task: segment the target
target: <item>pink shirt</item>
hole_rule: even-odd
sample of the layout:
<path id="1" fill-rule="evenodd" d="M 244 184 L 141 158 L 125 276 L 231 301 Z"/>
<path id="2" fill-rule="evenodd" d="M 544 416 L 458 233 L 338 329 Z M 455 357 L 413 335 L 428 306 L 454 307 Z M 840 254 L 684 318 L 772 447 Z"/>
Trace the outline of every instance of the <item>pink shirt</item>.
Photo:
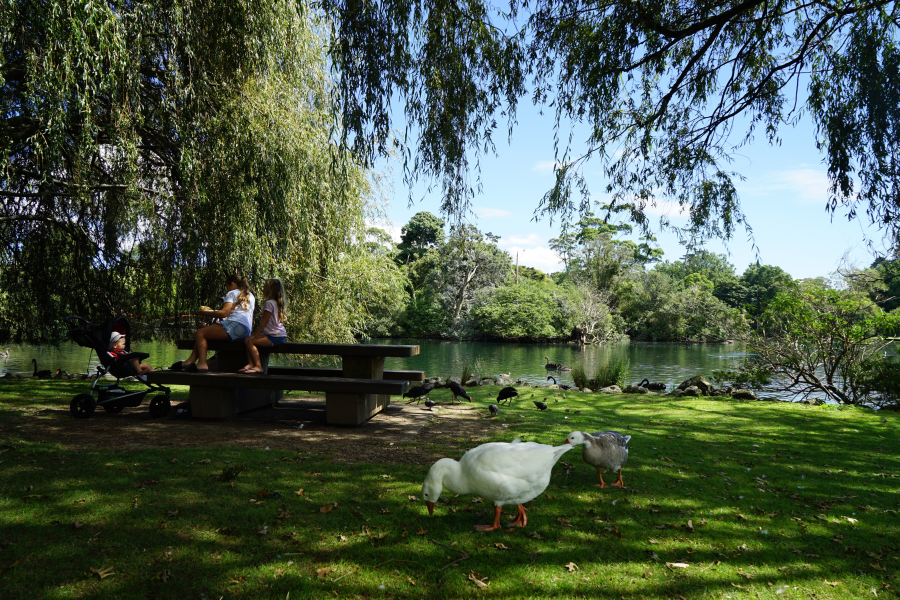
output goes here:
<path id="1" fill-rule="evenodd" d="M 286 337 L 286 330 L 281 322 L 278 321 L 278 312 L 277 303 L 273 300 L 269 300 L 265 302 L 263 309 L 263 313 L 270 312 L 270 317 L 263 330 L 262 333 L 267 336 L 278 337 Z"/>

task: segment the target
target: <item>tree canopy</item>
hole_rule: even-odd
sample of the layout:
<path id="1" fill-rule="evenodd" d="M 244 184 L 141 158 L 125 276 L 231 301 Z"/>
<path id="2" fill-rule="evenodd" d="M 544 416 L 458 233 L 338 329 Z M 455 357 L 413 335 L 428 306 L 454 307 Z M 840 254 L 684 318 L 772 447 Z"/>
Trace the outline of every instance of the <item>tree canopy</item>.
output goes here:
<path id="1" fill-rule="evenodd" d="M 900 128 L 900 53 L 897 46 L 897 4 L 884 0 L 833 3 L 780 0 L 695 0 L 679 3 L 620 0 L 512 0 L 500 9 L 485 0 L 374 1 L 318 0 L 334 21 L 332 56 L 338 73 L 345 141 L 370 161 L 390 149 L 393 135 L 392 107 L 398 98 L 406 123 L 405 176 L 410 181 L 422 176 L 442 182 L 444 215 L 465 216 L 476 188 L 479 152 L 494 150 L 493 137 L 504 120 L 511 133 L 520 101 L 531 100 L 542 109 L 554 111 L 558 123 L 585 122 L 590 129 L 585 152 L 574 156 L 564 131 L 557 130 L 555 184 L 536 206 L 536 215 L 562 215 L 590 209 L 590 194 L 582 174 L 586 160 L 599 159 L 614 208 L 625 208 L 634 222 L 647 226 L 647 206 L 666 199 L 689 209 L 692 228 L 703 234 L 727 237 L 745 221 L 729 163 L 738 148 L 758 137 L 777 145 L 783 128 L 808 113 L 817 125 L 816 142 L 824 152 L 831 187 L 827 210 L 852 217 L 861 210 L 896 239 L 900 224 L 900 165 L 894 153 Z"/>
<path id="2" fill-rule="evenodd" d="M 321 24 L 300 4 L 285 0 L 263 3 L 156 0 L 138 3 L 71 2 L 4 2 L 0 9 L 0 286 L 5 296 L 0 308 L 0 337 L 36 342 L 53 336 L 52 325 L 60 315 L 77 314 L 94 320 L 123 312 L 168 326 L 220 295 L 224 275 L 239 270 L 259 292 L 263 277 L 281 276 L 297 310 L 287 323 L 293 337 L 349 340 L 362 319 L 366 304 L 401 292 L 397 268 L 364 249 L 368 175 L 331 137 L 336 113 Z"/>

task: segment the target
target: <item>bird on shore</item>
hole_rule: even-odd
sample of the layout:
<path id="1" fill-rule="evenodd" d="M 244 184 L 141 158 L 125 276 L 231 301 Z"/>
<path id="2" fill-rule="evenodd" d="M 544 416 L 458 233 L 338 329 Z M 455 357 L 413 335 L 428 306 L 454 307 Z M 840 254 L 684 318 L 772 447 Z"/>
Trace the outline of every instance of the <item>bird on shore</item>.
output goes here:
<path id="1" fill-rule="evenodd" d="M 454 402 L 458 401 L 458 397 L 462 397 L 466 399 L 470 402 L 472 402 L 472 398 L 468 395 L 463 387 L 459 384 L 453 381 L 449 381 L 448 387 L 453 395 L 453 400 Z"/>
<path id="2" fill-rule="evenodd" d="M 569 366 L 564 366 L 560 365 L 558 369 L 560 371 L 565 372 L 572 371 L 573 369 L 573 367 Z"/>
<path id="3" fill-rule="evenodd" d="M 603 481 L 602 473 L 608 471 L 618 471 L 618 479 L 610 485 L 625 488 L 621 472 L 628 459 L 628 452 L 627 443 L 632 438 L 615 431 L 596 432 L 592 434 L 576 431 L 569 434 L 565 442 L 574 446 L 579 444 L 583 445 L 582 456 L 585 462 L 597 469 L 600 482 L 597 486 L 603 488 L 610 487 Z"/>
<path id="4" fill-rule="evenodd" d="M 502 404 L 505 400 L 511 405 L 512 397 L 520 396 L 518 392 L 514 387 L 508 386 L 500 390 L 497 398 L 498 402 Z"/>
<path id="5" fill-rule="evenodd" d="M 408 404 L 415 400 L 417 405 L 421 398 L 427 396 L 434 387 L 434 384 L 424 384 L 424 385 L 411 388 L 401 396 L 404 398 L 410 398 Z"/>
<path id="6" fill-rule="evenodd" d="M 71 377 L 66 371 L 58 369 L 53 377 L 55 379 L 60 379 L 67 380 L 71 378 Z"/>
<path id="7" fill-rule="evenodd" d="M 11 352 L 11 348 L 6 348 L 5 352 L 0 351 L 0 358 L 7 359 L 9 358 Z"/>
<path id="8" fill-rule="evenodd" d="M 495 416 L 499 413 L 499 409 L 498 405 L 494 404 L 490 404 L 488 408 L 491 415 L 491 416 Z"/>
<path id="9" fill-rule="evenodd" d="M 427 398 L 424 402 L 425 406 L 429 409 L 427 410 L 432 410 L 432 407 L 436 405 L 436 402 L 430 399 L 431 398 Z"/>
<path id="10" fill-rule="evenodd" d="M 526 511 L 523 504 L 539 496 L 548 486 L 552 469 L 559 459 L 571 446 L 567 444 L 555 447 L 533 442 L 522 442 L 517 438 L 512 443 L 492 442 L 478 446 L 466 452 L 458 462 L 449 458 L 440 459 L 432 465 L 422 487 L 422 496 L 426 503 L 430 515 L 434 514 L 434 507 L 444 488 L 454 494 L 474 494 L 492 502 L 495 508 L 493 524 L 474 526 L 480 531 L 490 531 L 500 529 L 500 516 L 503 505 L 517 504 L 517 516 L 508 526 L 523 527 L 527 525 Z"/>
<path id="11" fill-rule="evenodd" d="M 34 363 L 34 371 L 33 376 L 39 379 L 49 379 L 52 375 L 52 371 L 48 370 L 38 370 L 37 366 L 36 359 L 32 358 L 32 363 Z"/>
<path id="12" fill-rule="evenodd" d="M 556 385 L 557 383 L 556 379 L 551 375 L 547 375 L 546 379 L 548 380 L 552 380 L 553 384 Z"/>
<path id="13" fill-rule="evenodd" d="M 538 409 L 542 411 L 547 410 L 548 406 L 543 402 L 537 401 L 533 401 L 533 402 L 537 408 Z"/>
<path id="14" fill-rule="evenodd" d="M 650 382 L 646 378 L 637 385 L 646 389 L 656 391 L 662 391 L 666 389 L 666 384 L 659 382 Z"/>

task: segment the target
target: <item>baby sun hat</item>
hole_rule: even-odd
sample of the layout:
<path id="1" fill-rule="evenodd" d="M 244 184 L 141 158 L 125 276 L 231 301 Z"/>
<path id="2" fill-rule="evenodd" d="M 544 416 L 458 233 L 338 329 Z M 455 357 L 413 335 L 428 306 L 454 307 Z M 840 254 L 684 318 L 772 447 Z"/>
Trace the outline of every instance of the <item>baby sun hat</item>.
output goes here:
<path id="1" fill-rule="evenodd" d="M 116 332 L 112 332 L 110 336 L 110 338 L 108 348 L 112 348 L 115 343 L 120 339 L 124 337 L 121 333 Z"/>

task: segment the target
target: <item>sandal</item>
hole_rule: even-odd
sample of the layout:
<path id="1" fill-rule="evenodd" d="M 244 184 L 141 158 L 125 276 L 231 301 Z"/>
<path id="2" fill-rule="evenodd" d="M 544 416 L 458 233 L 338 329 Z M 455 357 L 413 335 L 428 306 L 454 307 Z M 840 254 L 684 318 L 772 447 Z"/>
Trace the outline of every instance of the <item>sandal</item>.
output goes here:
<path id="1" fill-rule="evenodd" d="M 182 362 L 184 361 L 180 361 L 173 363 L 170 368 L 170 370 L 175 371 L 182 371 L 184 368 Z"/>
<path id="2" fill-rule="evenodd" d="M 198 372 L 198 369 L 195 363 L 192 363 L 186 366 L 183 366 L 183 369 L 185 372 L 194 373 Z"/>

